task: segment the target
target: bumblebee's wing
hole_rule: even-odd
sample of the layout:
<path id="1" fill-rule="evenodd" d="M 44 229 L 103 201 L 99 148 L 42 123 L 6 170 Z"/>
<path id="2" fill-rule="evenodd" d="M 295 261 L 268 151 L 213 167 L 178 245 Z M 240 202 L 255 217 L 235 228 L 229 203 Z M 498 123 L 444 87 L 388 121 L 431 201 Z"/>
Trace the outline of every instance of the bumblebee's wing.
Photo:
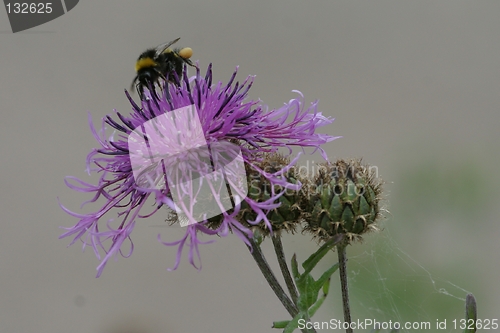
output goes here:
<path id="1" fill-rule="evenodd" d="M 156 46 L 155 52 L 155 56 L 157 57 L 161 54 L 172 45 L 177 42 L 180 38 L 180 37 L 176 39 L 167 43 L 162 44 L 157 47 Z"/>

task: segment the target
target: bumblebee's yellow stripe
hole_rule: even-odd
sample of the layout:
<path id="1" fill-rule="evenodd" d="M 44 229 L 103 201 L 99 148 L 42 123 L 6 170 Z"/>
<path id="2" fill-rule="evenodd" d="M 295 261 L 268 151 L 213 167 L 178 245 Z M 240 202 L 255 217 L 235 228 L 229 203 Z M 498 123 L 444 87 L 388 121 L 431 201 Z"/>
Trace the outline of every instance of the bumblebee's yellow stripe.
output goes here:
<path id="1" fill-rule="evenodd" d="M 157 64 L 153 59 L 148 57 L 149 58 L 142 58 L 137 61 L 135 67 L 136 72 L 143 68 L 152 67 L 156 66 Z"/>

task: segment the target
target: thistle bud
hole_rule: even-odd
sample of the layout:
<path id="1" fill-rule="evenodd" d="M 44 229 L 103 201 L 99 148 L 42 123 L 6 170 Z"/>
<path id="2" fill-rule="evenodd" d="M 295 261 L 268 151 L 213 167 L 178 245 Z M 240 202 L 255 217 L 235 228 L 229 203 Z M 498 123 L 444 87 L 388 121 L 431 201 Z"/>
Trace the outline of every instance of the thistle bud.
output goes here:
<path id="1" fill-rule="evenodd" d="M 349 242 L 354 239 L 361 239 L 361 235 L 370 230 L 376 230 L 376 221 L 381 216 L 379 204 L 381 193 L 381 182 L 375 177 L 375 172 L 368 167 L 361 164 L 360 160 L 339 160 L 335 162 L 321 165 L 317 176 L 302 187 L 306 209 L 304 217 L 307 224 L 304 230 L 312 233 L 321 240 L 326 240 L 338 234 L 346 235 L 345 239 Z"/>
<path id="2" fill-rule="evenodd" d="M 259 213 L 254 209 L 250 203 L 258 203 L 275 204 L 279 206 L 265 211 L 273 232 L 294 232 L 298 226 L 302 226 L 302 232 L 310 232 L 317 238 L 321 240 L 327 240 L 336 235 L 345 235 L 344 239 L 349 242 L 355 239 L 361 239 L 361 235 L 368 231 L 377 229 L 376 224 L 377 219 L 381 216 L 379 204 L 381 193 L 381 181 L 377 179 L 374 171 L 368 167 L 361 164 L 360 160 L 339 160 L 334 163 L 321 164 L 317 174 L 312 176 L 300 173 L 298 168 L 291 166 L 289 159 L 279 154 L 273 153 L 264 155 L 263 160 L 253 165 L 246 164 L 246 169 L 248 188 L 247 198 L 241 202 L 241 207 L 236 219 L 264 237 L 270 234 L 269 226 L 263 221 L 255 225 L 250 221 L 256 221 Z M 215 230 L 221 225 L 221 215 L 208 220 L 208 227 Z M 294 188 L 284 188 L 281 184 L 301 185 Z"/>
<path id="3" fill-rule="evenodd" d="M 300 223 L 301 211 L 299 203 L 299 193 L 296 189 L 285 188 L 269 179 L 279 179 L 289 184 L 295 185 L 299 183 L 298 176 L 295 167 L 290 166 L 290 159 L 274 153 L 265 155 L 262 161 L 256 165 L 260 169 L 265 173 L 262 173 L 247 165 L 248 192 L 248 198 L 256 202 L 264 202 L 275 196 L 280 192 L 284 192 L 282 195 L 275 199 L 274 203 L 280 204 L 278 208 L 271 209 L 267 215 L 267 218 L 271 224 L 273 232 L 285 231 L 294 232 L 296 227 Z M 257 213 L 251 209 L 247 202 L 242 202 L 240 218 L 240 221 L 251 221 L 256 219 Z M 269 235 L 269 230 L 263 221 L 252 228 L 259 229 L 264 236 Z M 285 170 L 282 175 L 277 176 L 278 171 Z"/>

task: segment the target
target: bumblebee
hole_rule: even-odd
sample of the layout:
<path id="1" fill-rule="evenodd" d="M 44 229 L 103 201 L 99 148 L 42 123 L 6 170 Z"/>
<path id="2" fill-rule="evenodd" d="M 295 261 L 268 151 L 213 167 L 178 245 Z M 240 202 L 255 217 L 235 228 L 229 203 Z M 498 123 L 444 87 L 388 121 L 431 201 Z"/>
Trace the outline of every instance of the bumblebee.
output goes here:
<path id="1" fill-rule="evenodd" d="M 180 49 L 180 48 L 171 49 L 170 46 L 177 42 L 180 38 L 174 40 L 160 45 L 155 48 L 148 49 L 140 55 L 136 62 L 135 69 L 137 74 L 133 80 L 131 86 L 132 92 L 135 84 L 139 94 L 142 100 L 144 87 L 148 88 L 155 85 L 160 79 L 177 84 L 175 74 L 179 80 L 182 76 L 184 63 L 192 67 L 196 67 L 189 58 L 193 55 L 192 49 L 188 47 Z"/>

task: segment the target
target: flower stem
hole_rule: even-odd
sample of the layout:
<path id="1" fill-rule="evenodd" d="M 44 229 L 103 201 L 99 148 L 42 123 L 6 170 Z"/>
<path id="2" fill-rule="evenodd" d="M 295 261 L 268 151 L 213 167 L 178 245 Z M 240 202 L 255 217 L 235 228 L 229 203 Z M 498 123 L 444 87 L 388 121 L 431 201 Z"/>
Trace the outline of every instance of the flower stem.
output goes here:
<path id="1" fill-rule="evenodd" d="M 281 236 L 275 233 L 272 237 L 274 247 L 278 262 L 284 278 L 287 287 L 291 297 L 294 304 L 297 305 L 298 297 L 298 293 L 288 267 L 282 245 Z"/>
<path id="2" fill-rule="evenodd" d="M 276 278 L 265 258 L 259 245 L 251 238 L 246 238 L 250 241 L 251 248 L 249 247 L 251 254 L 265 278 L 268 283 L 276 295 L 287 311 L 288 311 L 292 318 L 296 316 L 299 312 L 297 307 L 290 299 L 286 294 Z M 300 330 L 304 333 L 316 333 L 316 329 L 307 329 L 305 328 Z"/>
<path id="3" fill-rule="evenodd" d="M 265 278 L 268 283 L 282 304 L 292 317 L 294 317 L 299 313 L 297 308 L 286 294 L 277 280 L 272 271 L 265 258 L 259 245 L 258 246 L 252 238 L 248 238 L 252 247 L 250 250 L 253 257 Z"/>
<path id="4" fill-rule="evenodd" d="M 342 298 L 343 304 L 344 322 L 351 324 L 351 318 L 349 301 L 348 288 L 346 267 L 347 265 L 346 246 L 345 244 L 341 244 L 337 246 L 339 266 L 339 272 L 341 284 Z M 352 333 L 353 331 L 349 324 L 349 326 L 346 330 L 346 333 Z"/>

